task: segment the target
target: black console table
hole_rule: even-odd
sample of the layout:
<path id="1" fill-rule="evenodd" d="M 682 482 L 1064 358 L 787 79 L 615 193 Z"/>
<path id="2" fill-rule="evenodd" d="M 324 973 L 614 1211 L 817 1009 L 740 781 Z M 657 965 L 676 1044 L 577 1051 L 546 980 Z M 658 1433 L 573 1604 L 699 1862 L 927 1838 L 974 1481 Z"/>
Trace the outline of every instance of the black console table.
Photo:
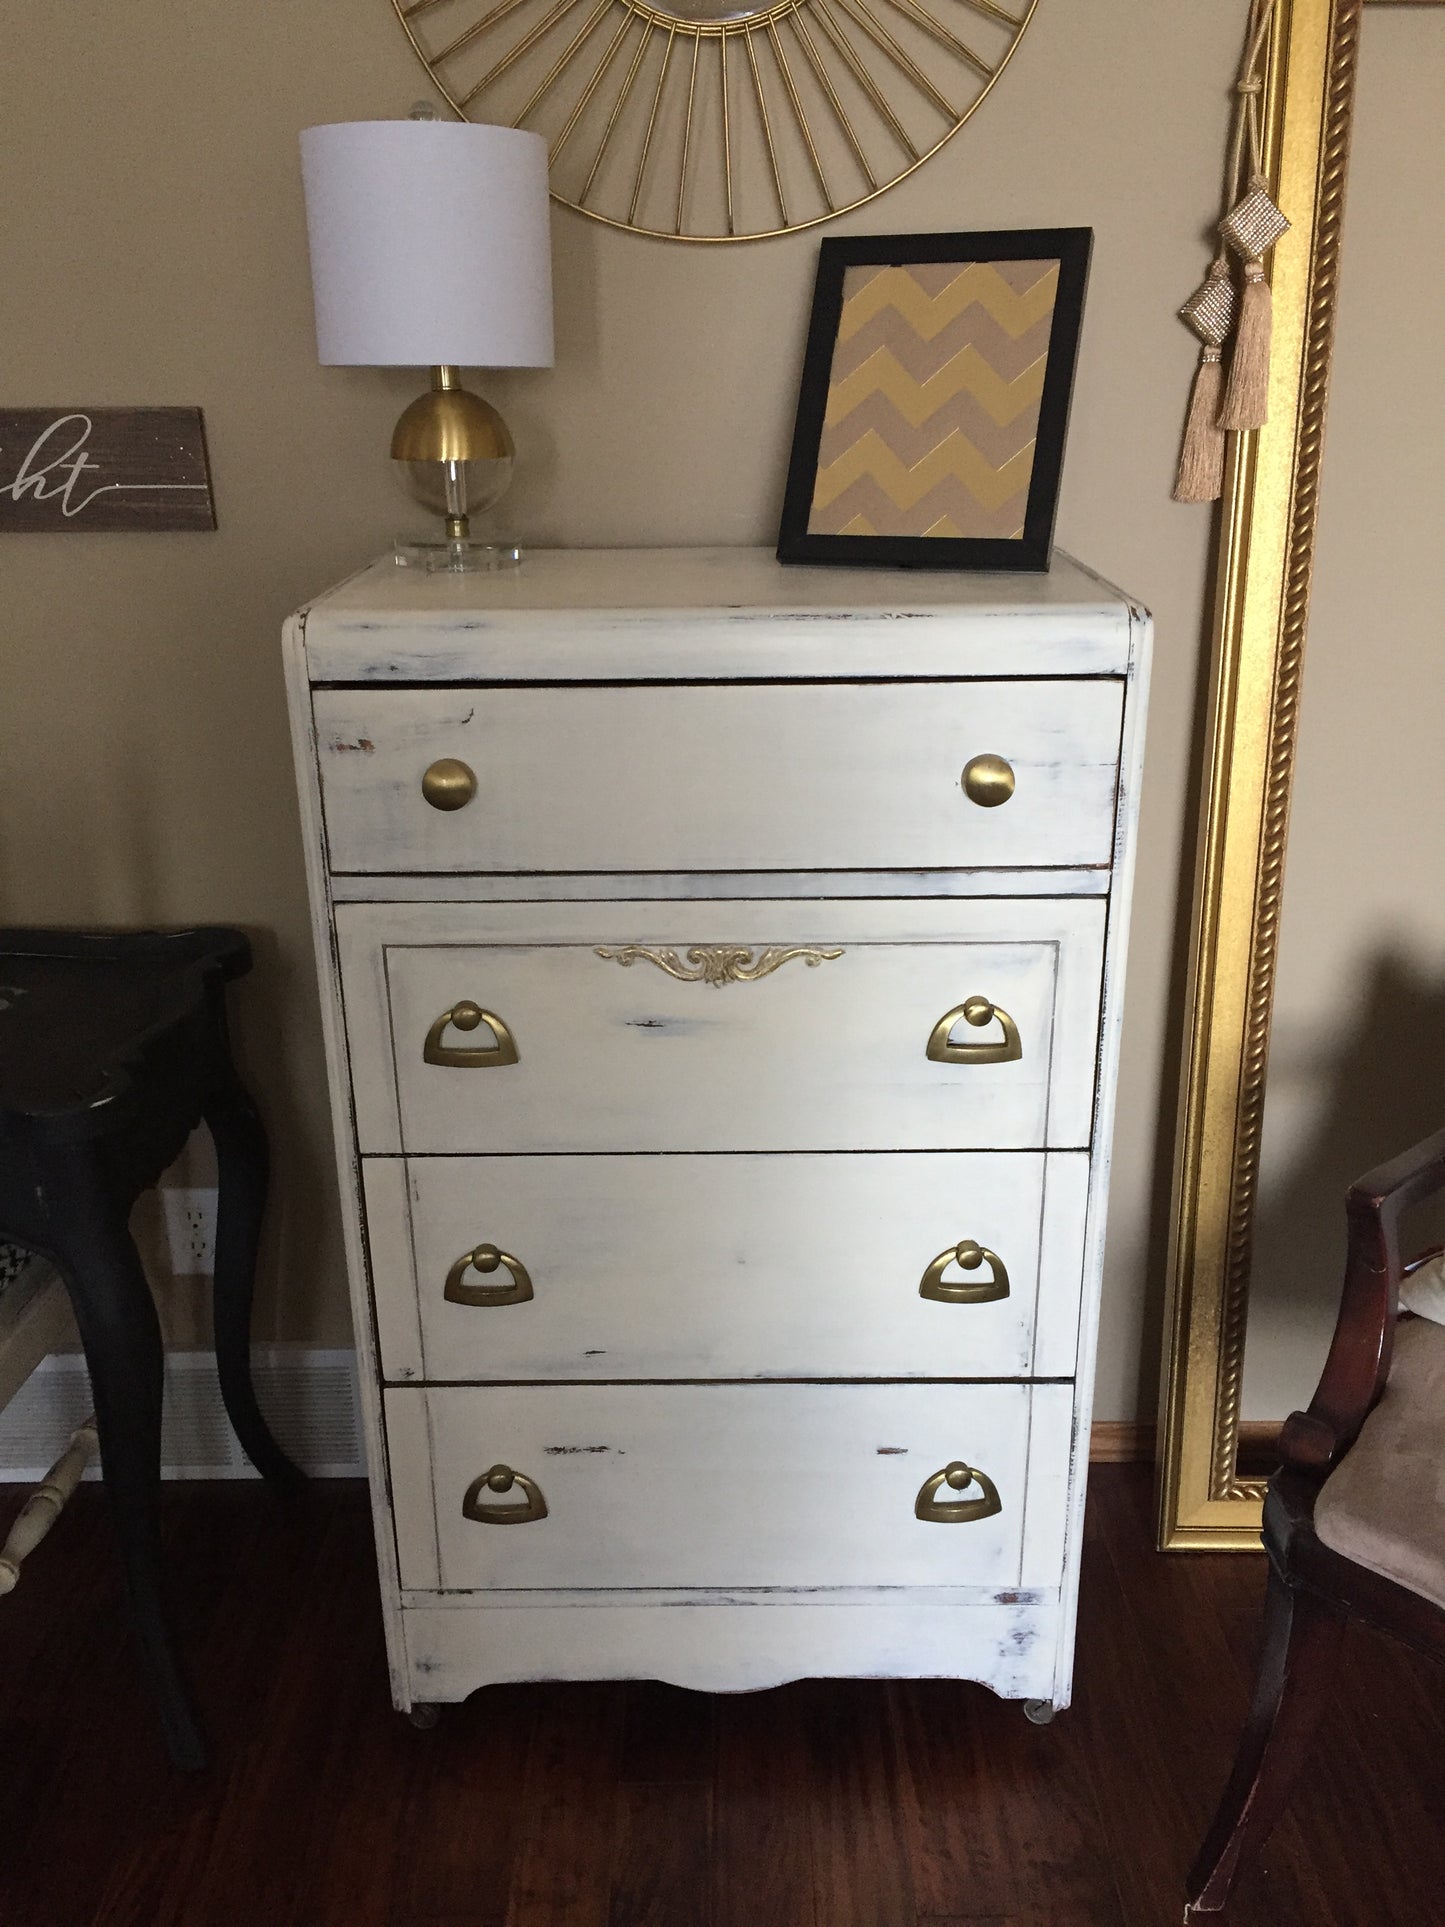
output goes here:
<path id="1" fill-rule="evenodd" d="M 227 1036 L 224 985 L 250 969 L 250 945 L 239 931 L 208 929 L 97 935 L 46 930 L 0 930 L 0 1234 L 47 1256 L 62 1276 L 74 1309 L 92 1382 L 102 1469 L 117 1531 L 133 1619 L 172 1760 L 189 1771 L 204 1765 L 205 1746 L 161 1604 L 158 1519 L 163 1360 L 159 1318 L 127 1223 L 138 1194 L 154 1185 L 202 1120 L 214 1139 L 219 1185 L 214 1284 L 215 1349 L 220 1387 L 230 1421 L 249 1459 L 268 1480 L 291 1486 L 302 1476 L 279 1448 L 257 1406 L 250 1371 L 250 1320 L 255 1264 L 268 1178 L 268 1147 L 259 1114 L 233 1068 Z"/>

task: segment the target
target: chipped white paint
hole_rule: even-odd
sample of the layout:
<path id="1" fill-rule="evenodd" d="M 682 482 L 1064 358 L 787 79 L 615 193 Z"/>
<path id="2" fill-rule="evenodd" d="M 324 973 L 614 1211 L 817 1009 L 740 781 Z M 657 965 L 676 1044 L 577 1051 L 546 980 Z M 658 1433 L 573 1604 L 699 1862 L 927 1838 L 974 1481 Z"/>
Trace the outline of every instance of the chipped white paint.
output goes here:
<path id="1" fill-rule="evenodd" d="M 288 625 L 288 663 L 365 1399 L 395 1703 L 459 1698 L 490 1680 L 654 1676 L 713 1691 L 758 1687 L 803 1674 L 970 1677 L 1011 1696 L 1068 1704 L 1084 1476 L 1141 730 L 1148 618 L 1063 557 L 1046 579 L 782 569 L 759 551 L 539 555 L 516 578 L 426 579 L 379 565 Z M 599 944 L 836 946 L 843 957 L 720 989 L 598 959 Z M 1020 1024 L 1023 1058 L 997 1065 L 936 1065 L 923 1052 L 936 1018 L 971 995 L 989 996 Z M 499 1013 L 517 1038 L 518 1063 L 471 1072 L 422 1062 L 427 1029 L 463 998 Z M 1009 1267 L 1009 1297 L 973 1307 L 919 1298 L 923 1268 L 965 1236 L 991 1247 Z M 460 1255 L 489 1242 L 528 1267 L 532 1298 L 504 1307 L 447 1302 L 445 1277 Z M 956 1457 L 990 1473 L 1003 1509 L 962 1526 L 915 1519 L 918 1487 Z M 496 1463 L 527 1473 L 547 1495 L 547 1518 L 505 1528 L 463 1518 L 466 1488 Z M 959 790 L 962 764 L 985 750 L 1010 757 L 1020 784 L 1006 808 L 980 811 Z M 474 803 L 448 816 L 421 801 L 420 773 L 439 756 L 461 756 L 478 774 Z"/>
<path id="2" fill-rule="evenodd" d="M 905 1607 L 896 1600 L 820 1604 L 816 1597 L 779 1597 L 764 1606 L 701 1599 L 686 1602 L 684 1610 L 634 1603 L 546 1603 L 556 1594 L 458 1612 L 418 1604 L 405 1612 L 408 1691 L 419 1702 L 456 1701 L 489 1682 L 559 1679 L 660 1678 L 695 1690 L 713 1692 L 758 1690 L 802 1677 L 951 1677 L 981 1681 L 1006 1698 L 1052 1698 L 1064 1610 L 1056 1595 L 1040 1601 L 1001 1600 L 959 1605 L 928 1590 L 913 1593 Z"/>
<path id="3" fill-rule="evenodd" d="M 705 900 L 716 896 L 720 880 L 716 875 L 658 872 L 643 874 L 556 873 L 496 876 L 476 874 L 336 875 L 331 880 L 332 902 L 544 902 L 630 900 Z M 728 872 L 725 885 L 730 895 L 755 900 L 988 897 L 1030 895 L 1041 887 L 1037 869 L 997 869 L 930 871 L 813 871 L 804 876 L 790 872 Z M 1109 893 L 1109 869 L 1049 870 L 1046 885 L 1053 896 L 1106 897 Z"/>
<path id="4" fill-rule="evenodd" d="M 1021 1585 L 1026 1504 L 1051 1468 L 1030 1463 L 1030 1416 L 1033 1406 L 1073 1404 L 1068 1386 L 1019 1384 L 691 1384 L 402 1388 L 386 1394 L 388 1424 L 416 1427 L 404 1408 L 424 1402 L 430 1455 L 428 1515 L 434 1510 L 440 1589 L 668 1588 L 723 1589 Z M 462 1498 L 475 1477 L 496 1462 L 525 1473 L 544 1494 L 549 1516 L 521 1528 L 476 1524 L 463 1516 Z M 913 1511 L 924 1481 L 956 1460 L 980 1467 L 997 1486 L 1001 1510 L 965 1524 L 920 1523 Z M 1050 1564 L 1055 1575 L 1062 1563 L 1062 1519 L 1055 1515 Z M 403 1561 L 402 1585 L 426 1583 Z"/>
<path id="5" fill-rule="evenodd" d="M 912 1154 L 368 1158 L 364 1165 L 374 1272 L 384 1373 L 390 1381 L 557 1381 L 677 1378 L 1016 1378 L 1039 1375 L 1072 1376 L 1088 1167 L 1085 1153 Z M 532 1281 L 533 1297 L 514 1305 L 476 1306 L 447 1300 L 445 1282 L 458 1256 L 486 1241 L 521 1260 Z M 923 1275 L 937 1255 L 967 1238 L 995 1252 L 1006 1269 L 1007 1296 L 990 1302 L 948 1303 L 920 1296 Z M 993 1269 L 981 1264 L 970 1274 L 950 1265 L 947 1283 L 987 1279 Z"/>
<path id="6" fill-rule="evenodd" d="M 1133 674 L 1142 614 L 1129 600 L 1058 550 L 1048 575 L 969 576 L 939 572 L 779 566 L 765 549 L 535 550 L 521 570 L 488 578 L 433 576 L 421 582 L 386 559 L 356 574 L 303 613 L 308 671 L 314 684 L 562 682 L 902 678 L 1086 677 Z"/>
<path id="7" fill-rule="evenodd" d="M 566 905 L 338 905 L 335 923 L 351 1030 L 351 1060 L 360 1147 L 365 1153 L 763 1151 L 1086 1147 L 1090 1136 L 1106 904 L 1096 900 L 1033 898 L 1000 900 Z M 624 970 L 596 951 L 635 942 L 685 951 L 694 944 L 801 944 L 843 950 L 815 970 L 795 963 L 757 982 L 721 987 L 679 981 L 643 962 Z M 423 1043 L 437 1016 L 467 999 L 502 1017 L 518 1046 L 516 1065 L 471 1074 L 423 1062 Z M 924 1053 L 936 1021 L 977 994 L 1005 1009 L 1018 1027 L 1023 1053 L 1016 1063 L 932 1063 Z M 964 1042 L 997 1037 L 997 1027 L 972 1031 L 959 1020 Z"/>
<path id="8" fill-rule="evenodd" d="M 1111 850 L 1122 699 L 1119 679 L 1089 682 L 808 683 L 566 689 L 319 690 L 315 714 L 331 867 L 338 872 L 728 871 L 733 869 L 1086 867 L 1107 865 Z M 1007 808 L 984 808 L 967 800 L 959 781 L 966 762 L 1006 742 L 1017 785 Z M 476 773 L 477 793 L 465 808 L 439 812 L 421 795 L 420 772 L 444 757 L 461 759 Z"/>

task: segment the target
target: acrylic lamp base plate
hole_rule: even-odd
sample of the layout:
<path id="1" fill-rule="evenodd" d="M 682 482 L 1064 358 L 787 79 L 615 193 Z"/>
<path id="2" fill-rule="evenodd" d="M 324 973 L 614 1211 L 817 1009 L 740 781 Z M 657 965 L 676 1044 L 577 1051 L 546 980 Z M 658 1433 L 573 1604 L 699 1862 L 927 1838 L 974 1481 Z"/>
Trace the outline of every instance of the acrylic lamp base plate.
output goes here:
<path id="1" fill-rule="evenodd" d="M 429 540 L 397 537 L 394 546 L 394 561 L 399 566 L 434 573 L 498 572 L 519 567 L 523 559 L 523 551 L 515 545 L 444 539 Z"/>

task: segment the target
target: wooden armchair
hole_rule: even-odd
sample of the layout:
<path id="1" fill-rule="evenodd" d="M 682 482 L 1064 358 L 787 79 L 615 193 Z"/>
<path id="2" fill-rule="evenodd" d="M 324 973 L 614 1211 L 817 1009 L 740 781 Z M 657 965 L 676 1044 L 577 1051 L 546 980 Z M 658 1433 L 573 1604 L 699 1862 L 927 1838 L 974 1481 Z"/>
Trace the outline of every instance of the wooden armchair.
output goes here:
<path id="1" fill-rule="evenodd" d="M 1398 1241 L 1403 1212 L 1445 1186 L 1444 1131 L 1357 1181 L 1347 1197 L 1348 1245 L 1343 1297 L 1330 1353 L 1310 1407 L 1288 1419 L 1281 1436 L 1282 1467 L 1269 1483 L 1262 1534 L 1270 1563 L 1262 1651 L 1253 1704 L 1221 1806 L 1188 1879 L 1186 1921 L 1223 1909 L 1241 1863 L 1258 1848 L 1279 1816 L 1324 1701 L 1345 1623 L 1352 1615 L 1432 1656 L 1445 1657 L 1445 1324 L 1400 1312 L 1400 1282 L 1437 1257 L 1434 1253 L 1402 1265 Z"/>

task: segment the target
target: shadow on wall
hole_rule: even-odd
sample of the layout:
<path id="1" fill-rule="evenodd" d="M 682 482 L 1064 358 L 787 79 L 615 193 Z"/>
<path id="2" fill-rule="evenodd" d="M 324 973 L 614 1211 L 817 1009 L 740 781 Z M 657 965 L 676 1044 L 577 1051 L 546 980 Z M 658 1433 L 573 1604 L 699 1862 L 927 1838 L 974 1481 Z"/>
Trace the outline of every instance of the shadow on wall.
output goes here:
<path id="1" fill-rule="evenodd" d="M 1264 1190 L 1256 1217 L 1246 1358 L 1244 1411 L 1247 1418 L 1279 1418 L 1311 1396 L 1327 1349 L 1339 1301 L 1345 1250 L 1344 1195 L 1362 1174 L 1445 1125 L 1445 973 L 1426 975 L 1408 957 L 1387 951 L 1378 958 L 1349 1008 L 1341 1011 L 1334 1062 L 1311 1065 L 1308 1130 Z M 1406 1227 L 1406 1253 L 1445 1239 L 1445 1208 L 1424 1208 Z M 1263 1396 L 1278 1410 L 1257 1410 Z"/>

